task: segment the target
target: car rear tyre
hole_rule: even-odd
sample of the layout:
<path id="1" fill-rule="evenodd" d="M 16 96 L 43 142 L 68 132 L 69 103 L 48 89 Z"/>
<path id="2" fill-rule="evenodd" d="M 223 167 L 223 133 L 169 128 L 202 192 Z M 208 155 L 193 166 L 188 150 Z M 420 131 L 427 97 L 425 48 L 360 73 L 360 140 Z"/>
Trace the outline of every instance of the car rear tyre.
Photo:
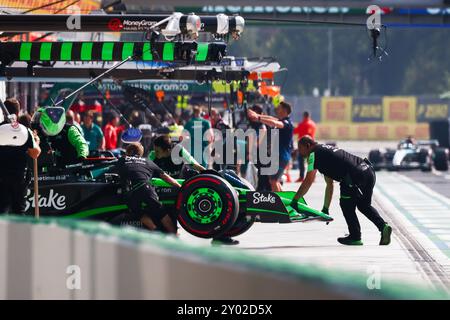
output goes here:
<path id="1" fill-rule="evenodd" d="M 448 171 L 449 165 L 449 157 L 448 150 L 443 148 L 438 148 L 435 150 L 434 159 L 434 166 L 436 170 L 441 171 Z"/>
<path id="2" fill-rule="evenodd" d="M 201 174 L 185 181 L 177 196 L 176 207 L 179 223 L 186 231 L 195 236 L 203 238 L 211 238 L 221 236 L 233 226 L 237 219 L 239 210 L 239 203 L 237 193 L 230 184 L 224 179 L 216 175 L 208 174 Z"/>
<path id="3" fill-rule="evenodd" d="M 224 236 L 231 237 L 235 237 L 244 233 L 250 229 L 256 220 L 252 217 L 247 216 L 245 210 L 240 210 L 238 217 L 234 225 L 226 232 L 225 232 Z M 221 173 L 226 180 L 232 185 L 236 188 L 241 188 L 253 191 L 255 190 L 253 186 L 246 180 L 242 178 L 237 176 L 233 171 L 229 170 L 225 170 L 221 172 Z"/>
<path id="4" fill-rule="evenodd" d="M 381 163 L 383 160 L 382 154 L 380 150 L 372 150 L 369 152 L 368 159 L 373 165 L 375 165 Z"/>

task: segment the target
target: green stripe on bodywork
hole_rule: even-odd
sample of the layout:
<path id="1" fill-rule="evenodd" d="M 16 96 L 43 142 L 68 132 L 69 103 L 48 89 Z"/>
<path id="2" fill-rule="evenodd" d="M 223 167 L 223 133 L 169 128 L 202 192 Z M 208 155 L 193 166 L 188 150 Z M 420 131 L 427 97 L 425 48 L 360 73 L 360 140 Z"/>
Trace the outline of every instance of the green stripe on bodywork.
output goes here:
<path id="1" fill-rule="evenodd" d="M 128 42 L 123 44 L 122 53 L 122 58 L 123 60 L 129 57 L 134 55 L 134 43 L 128 43 Z"/>
<path id="2" fill-rule="evenodd" d="M 62 61 L 71 61 L 72 57 L 72 51 L 73 43 L 69 42 L 63 42 L 61 47 L 61 51 L 60 58 Z"/>
<path id="3" fill-rule="evenodd" d="M 153 59 L 153 57 L 151 49 L 151 44 L 149 43 L 144 43 L 143 48 L 142 60 L 145 61 L 152 61 Z"/>
<path id="4" fill-rule="evenodd" d="M 199 43 L 197 47 L 197 52 L 195 60 L 198 61 L 204 61 L 207 59 L 209 44 L 207 43 Z"/>
<path id="5" fill-rule="evenodd" d="M 19 60 L 24 61 L 30 61 L 31 59 L 31 53 L 32 43 L 28 42 L 25 42 L 20 45 L 20 47 Z"/>
<path id="6" fill-rule="evenodd" d="M 43 42 L 42 44 L 41 42 L 40 53 L 40 60 L 43 61 L 50 61 L 51 59 L 51 55 L 52 43 L 50 42 Z"/>
<path id="7" fill-rule="evenodd" d="M 102 214 L 107 212 L 111 212 L 123 210 L 127 209 L 127 205 L 118 205 L 114 206 L 111 206 L 92 209 L 87 210 L 83 211 L 73 214 L 65 216 L 64 218 L 77 219 L 85 218 L 90 217 L 96 215 Z"/>
<path id="8" fill-rule="evenodd" d="M 81 53 L 81 60 L 86 61 L 92 60 L 92 53 L 93 43 L 91 42 L 84 42 L 83 44 L 82 42 Z"/>
<path id="9" fill-rule="evenodd" d="M 164 43 L 163 50 L 163 60 L 166 61 L 173 61 L 174 59 L 174 48 L 175 44 L 174 43 L 166 42 L 168 43 Z"/>
<path id="10" fill-rule="evenodd" d="M 252 212 L 257 212 L 270 213 L 279 214 L 287 216 L 289 215 L 284 212 L 280 211 L 269 210 L 254 208 L 247 208 L 246 212 L 247 211 Z"/>
<path id="11" fill-rule="evenodd" d="M 87 210 L 72 214 L 63 217 L 63 218 L 72 219 L 82 219 L 109 212 L 114 212 L 128 209 L 127 205 L 117 205 L 115 206 L 111 206 L 92 209 Z M 163 203 L 161 204 L 168 205 L 175 204 L 175 200 L 164 200 L 159 202 Z"/>
<path id="12" fill-rule="evenodd" d="M 107 61 L 111 61 L 113 58 L 114 43 L 110 42 L 104 42 L 102 46 L 102 51 L 101 56 L 102 54 L 102 60 Z"/>
<path id="13" fill-rule="evenodd" d="M 176 201 L 174 200 L 160 200 L 160 202 L 164 205 L 170 205 L 175 204 Z"/>
<path id="14" fill-rule="evenodd" d="M 150 181 L 151 185 L 152 185 L 156 187 L 172 187 L 172 185 L 159 178 L 154 178 Z M 184 179 L 175 179 L 178 183 L 182 184 L 184 181 Z"/>

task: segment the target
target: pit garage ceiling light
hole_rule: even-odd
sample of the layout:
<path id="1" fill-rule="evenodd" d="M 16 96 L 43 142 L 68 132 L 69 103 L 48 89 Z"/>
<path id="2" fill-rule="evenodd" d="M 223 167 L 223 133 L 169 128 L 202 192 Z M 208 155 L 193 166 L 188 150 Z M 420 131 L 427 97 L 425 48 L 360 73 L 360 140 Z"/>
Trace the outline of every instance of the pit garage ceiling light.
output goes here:
<path id="1" fill-rule="evenodd" d="M 216 16 L 217 18 L 217 34 L 221 35 L 225 35 L 228 34 L 229 30 L 229 21 L 228 16 L 222 13 Z"/>
<path id="2" fill-rule="evenodd" d="M 174 37 L 182 33 L 180 26 L 180 21 L 183 17 L 183 14 L 179 12 L 174 12 L 170 18 L 165 28 L 160 32 L 166 37 Z M 199 32 L 201 28 L 201 21 L 200 17 L 192 13 L 186 16 L 185 31 L 190 39 L 197 39 Z"/>
<path id="3" fill-rule="evenodd" d="M 232 17 L 234 18 L 230 26 L 230 18 L 226 15 L 222 13 L 216 15 L 217 21 L 217 32 L 215 32 L 219 35 L 225 35 L 231 33 L 233 38 L 237 40 L 238 39 L 239 39 L 244 30 L 245 25 L 245 21 L 243 17 L 237 15 Z"/>
<path id="4" fill-rule="evenodd" d="M 245 21 L 243 17 L 239 16 L 235 16 L 235 20 L 236 26 L 234 31 L 238 33 L 240 35 L 244 30 L 245 25 Z"/>
<path id="5" fill-rule="evenodd" d="M 169 37 L 173 37 L 181 33 L 180 26 L 180 19 L 183 15 L 183 14 L 179 12 L 174 12 L 176 13 L 173 13 L 168 23 L 167 24 L 165 29 L 161 30 L 161 32 L 164 36 Z"/>
<path id="6" fill-rule="evenodd" d="M 201 21 L 200 17 L 192 13 L 193 14 L 188 15 L 187 17 L 186 26 L 186 30 L 188 34 L 189 37 L 193 39 L 197 39 L 201 28 Z"/>

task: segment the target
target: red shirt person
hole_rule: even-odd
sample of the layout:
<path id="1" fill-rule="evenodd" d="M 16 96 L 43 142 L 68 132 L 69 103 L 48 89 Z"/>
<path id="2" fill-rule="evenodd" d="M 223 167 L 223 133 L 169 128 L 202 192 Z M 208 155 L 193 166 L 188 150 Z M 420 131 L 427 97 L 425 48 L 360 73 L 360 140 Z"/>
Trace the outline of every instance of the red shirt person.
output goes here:
<path id="1" fill-rule="evenodd" d="M 294 135 L 297 135 L 299 141 L 303 136 L 307 135 L 313 138 L 314 140 L 316 131 L 316 125 L 314 121 L 310 118 L 310 115 L 308 111 L 303 112 L 303 118 L 302 122 L 300 122 L 294 130 Z M 305 176 L 305 168 L 304 161 L 303 157 L 299 154 L 298 155 L 298 162 L 300 171 L 300 175 L 298 180 L 296 181 L 298 182 L 302 182 Z"/>
<path id="2" fill-rule="evenodd" d="M 109 121 L 105 126 L 103 129 L 104 134 L 105 138 L 105 149 L 108 150 L 112 150 L 117 149 L 118 138 L 119 132 L 123 131 L 123 127 L 118 126 L 120 119 L 116 114 L 112 114 Z"/>

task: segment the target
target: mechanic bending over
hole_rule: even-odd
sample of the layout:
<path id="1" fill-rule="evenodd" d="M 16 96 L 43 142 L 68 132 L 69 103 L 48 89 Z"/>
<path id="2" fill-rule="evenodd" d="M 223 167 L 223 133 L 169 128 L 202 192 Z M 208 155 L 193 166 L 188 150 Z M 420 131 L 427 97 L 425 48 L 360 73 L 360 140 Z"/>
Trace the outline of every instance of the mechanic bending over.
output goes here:
<path id="1" fill-rule="evenodd" d="M 181 146 L 179 155 L 182 161 L 180 164 L 175 164 L 172 158 L 173 143 L 168 135 L 161 135 L 154 140 L 154 150 L 149 153 L 149 159 L 172 177 L 175 178 L 182 178 L 187 179 L 193 174 L 206 170 L 203 166 L 198 163 L 186 149 Z M 227 236 L 223 236 L 212 239 L 212 244 L 229 245 L 235 245 L 239 244 L 239 241 Z M 176 219 L 174 219 L 174 224 L 176 224 Z M 194 170 L 190 170 L 189 166 L 193 169 Z"/>
<path id="2" fill-rule="evenodd" d="M 154 149 L 149 154 L 148 158 L 173 178 L 183 178 L 187 170 L 187 166 L 191 166 L 195 170 L 200 172 L 205 170 L 205 168 L 197 162 L 187 150 L 180 145 L 180 152 L 179 157 L 182 162 L 176 165 L 172 159 L 173 142 L 172 144 L 171 140 L 169 135 L 161 135 L 154 140 Z"/>
<path id="3" fill-rule="evenodd" d="M 308 165 L 306 177 L 304 181 L 300 186 L 295 196 L 291 205 L 294 209 L 298 210 L 298 200 L 307 193 L 314 180 L 317 170 L 325 176 L 326 186 L 324 204 L 322 211 L 327 214 L 333 194 L 333 180 L 339 181 L 341 193 L 340 198 L 340 206 L 343 212 L 349 231 L 349 235 L 337 239 L 339 243 L 346 245 L 362 245 L 360 225 L 355 211 L 356 207 L 373 223 L 374 223 L 381 233 L 380 245 L 389 245 L 392 229 L 383 219 L 375 208 L 371 204 L 373 190 L 376 180 L 375 172 L 369 161 L 332 146 L 320 144 L 315 141 L 310 136 L 306 135 L 299 140 L 299 152 L 303 157 L 308 159 Z"/>
<path id="4" fill-rule="evenodd" d="M 48 107 L 38 109 L 33 116 L 32 123 L 32 128 L 36 129 L 41 138 L 42 144 L 43 155 L 50 156 L 51 160 L 46 159 L 47 163 L 55 162 L 56 166 L 62 168 L 68 165 L 78 163 L 89 155 L 88 145 L 81 132 L 76 126 L 66 122 L 66 117 L 64 108 L 60 107 Z"/>
<path id="5" fill-rule="evenodd" d="M 153 162 L 150 160 L 143 158 L 144 148 L 140 143 L 130 143 L 126 149 L 126 155 L 118 160 L 116 167 L 111 171 L 118 173 L 121 179 L 122 186 L 125 192 L 124 197 L 130 213 L 123 213 L 112 219 L 111 224 L 120 225 L 139 221 L 152 232 L 158 228 L 154 221 L 160 221 L 167 232 L 175 234 L 176 228 L 168 214 L 164 210 L 163 206 L 159 201 L 158 197 L 154 188 L 149 182 L 155 176 L 160 178 L 173 186 L 180 188 L 181 186 L 178 182 L 167 174 Z M 143 209 L 142 204 L 146 205 Z"/>

